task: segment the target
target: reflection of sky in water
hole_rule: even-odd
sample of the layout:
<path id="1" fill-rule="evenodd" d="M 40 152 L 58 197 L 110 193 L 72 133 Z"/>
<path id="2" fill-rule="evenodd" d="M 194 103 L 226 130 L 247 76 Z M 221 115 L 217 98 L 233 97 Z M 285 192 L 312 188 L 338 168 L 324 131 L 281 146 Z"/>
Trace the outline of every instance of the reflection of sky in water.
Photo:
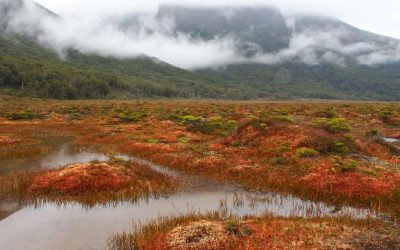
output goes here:
<path id="1" fill-rule="evenodd" d="M 383 138 L 384 141 L 388 143 L 395 143 L 400 142 L 400 139 L 390 138 Z"/>
<path id="2" fill-rule="evenodd" d="M 266 213 L 284 216 L 301 216 L 305 217 L 322 216 L 354 215 L 360 217 L 368 216 L 368 211 L 349 208 L 338 209 L 337 213 L 333 214 L 334 207 L 326 206 L 322 203 L 315 203 L 288 196 L 282 196 L 274 194 L 263 194 L 248 192 L 234 186 L 212 183 L 195 176 L 163 168 L 146 161 L 121 155 L 125 160 L 133 159 L 156 170 L 172 175 L 182 180 L 185 185 L 182 192 L 168 198 L 150 199 L 136 203 L 123 202 L 115 206 L 99 206 L 86 210 L 77 204 L 70 204 L 59 207 L 51 203 L 46 204 L 38 208 L 30 207 L 23 208 L 0 222 L 0 245 L 8 250 L 23 249 L 104 249 L 107 240 L 111 235 L 131 228 L 132 222 L 144 222 L 162 216 L 184 214 L 190 212 L 205 212 L 218 210 L 222 207 L 230 213 L 237 215 L 258 215 Z M 74 150 L 67 144 L 62 144 L 59 150 L 49 154 L 40 160 L 40 166 L 54 168 L 78 162 L 82 163 L 96 160 L 103 161 L 108 160 L 107 156 L 84 151 Z"/>
<path id="3" fill-rule="evenodd" d="M 107 161 L 110 159 L 106 155 L 95 153 L 83 151 L 76 150 L 72 150 L 69 144 L 66 143 L 61 146 L 59 150 L 46 156 L 41 160 L 40 165 L 41 167 L 52 168 L 56 168 L 76 163 L 85 163 L 93 161 Z"/>
<path id="4" fill-rule="evenodd" d="M 245 192 L 234 193 L 233 190 L 199 191 L 175 195 L 169 198 L 153 199 L 135 204 L 125 203 L 110 207 L 98 206 L 89 210 L 85 210 L 79 205 L 70 205 L 58 207 L 49 203 L 37 209 L 30 207 L 26 207 L 0 222 L 0 246 L 7 246 L 7 249 L 59 249 L 66 245 L 65 249 L 104 249 L 108 237 L 115 233 L 130 230 L 132 222 L 144 222 L 162 216 L 184 214 L 190 211 L 201 212 L 214 211 L 220 208 L 221 200 L 226 200 L 228 212 L 238 215 L 259 215 L 267 212 L 277 215 L 287 216 L 292 215 L 307 215 L 307 210 L 313 206 L 316 213 L 320 206 L 319 214 L 328 214 L 333 208 L 308 202 L 304 203 L 299 199 L 283 198 L 279 196 L 267 197 L 270 201 L 254 204 L 251 199 L 246 199 L 245 195 L 252 195 Z M 368 215 L 367 211 L 359 211 L 348 208 L 338 212 L 342 214 L 354 213 L 362 217 Z M 244 197 L 241 206 L 234 205 L 237 195 Z"/>
<path id="5" fill-rule="evenodd" d="M 22 159 L 0 160 L 0 173 L 9 173 L 24 170 L 24 171 L 31 170 L 36 170 L 40 168 L 56 168 L 76 163 L 84 163 L 96 160 L 101 161 L 107 161 L 109 158 L 105 155 L 92 152 L 85 150 L 82 151 L 79 147 L 75 147 L 68 143 L 68 139 L 64 138 L 55 138 L 49 142 L 44 144 L 49 148 L 49 153 L 45 155 L 38 155 L 33 157 Z"/>

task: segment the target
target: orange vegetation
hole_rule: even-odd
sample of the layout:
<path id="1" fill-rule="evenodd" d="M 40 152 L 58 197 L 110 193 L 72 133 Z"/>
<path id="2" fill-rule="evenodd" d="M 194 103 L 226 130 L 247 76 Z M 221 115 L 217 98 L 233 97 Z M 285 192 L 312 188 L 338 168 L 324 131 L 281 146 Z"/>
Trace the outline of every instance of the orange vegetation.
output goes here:
<path id="1" fill-rule="evenodd" d="M 135 201 L 140 198 L 155 197 L 171 194 L 176 191 L 178 183 L 174 178 L 157 172 L 145 166 L 132 162 L 121 162 L 117 162 L 77 164 L 54 170 L 41 170 L 33 172 L 17 173 L 4 175 L 0 175 L 0 201 L 8 201 L 26 203 L 35 203 L 42 200 L 56 201 L 61 203 L 71 201 L 79 202 L 86 205 L 95 205 L 99 203 L 107 203 L 113 201 L 119 201 L 128 200 Z"/>
<path id="2" fill-rule="evenodd" d="M 0 144 L 1 146 L 6 145 L 17 143 L 21 141 L 21 140 L 14 139 L 9 137 L 10 136 L 0 136 Z"/>
<path id="3" fill-rule="evenodd" d="M 360 221 L 324 219 L 290 219 L 276 218 L 268 217 L 255 218 L 242 221 L 229 219 L 209 219 L 183 218 L 179 217 L 146 226 L 142 233 L 132 234 L 130 238 L 126 235 L 113 236 L 114 243 L 110 249 L 131 249 L 134 245 L 141 249 L 161 250 L 166 249 L 191 249 L 204 250 L 227 249 L 247 250 L 258 249 L 374 249 L 391 250 L 400 248 L 400 238 L 397 229 L 377 221 Z"/>
<path id="4" fill-rule="evenodd" d="M 373 198 L 381 196 L 390 196 L 397 187 L 398 187 L 400 178 L 400 172 L 393 173 L 387 172 L 381 173 L 379 177 L 356 173 L 357 172 L 347 172 L 339 174 L 333 172 L 332 169 L 334 167 L 331 160 L 327 160 L 321 162 L 318 168 L 312 173 L 303 177 L 301 180 L 307 187 L 317 190 L 326 190 L 338 194 L 342 194 L 349 197 L 357 196 L 367 198 Z"/>
<path id="5" fill-rule="evenodd" d="M 400 121 L 400 105 L 383 103 L 295 103 L 225 102 L 156 101 L 147 102 L 119 101 L 107 101 L 63 102 L 61 110 L 58 102 L 29 101 L 22 101 L 6 108 L 19 110 L 32 105 L 51 115 L 49 119 L 38 121 L 25 121 L 0 124 L 1 135 L 16 135 L 28 138 L 34 134 L 47 134 L 56 133 L 76 136 L 78 142 L 95 146 L 102 150 L 125 153 L 141 157 L 169 167 L 197 173 L 213 178 L 227 180 L 261 190 L 273 189 L 283 192 L 291 193 L 312 199 L 320 199 L 332 202 L 383 208 L 400 213 L 399 145 L 381 142 L 384 136 L 397 136 L 400 128 L 395 121 Z M 132 116 L 132 121 L 116 118 L 122 109 Z M 64 111 L 69 108 L 75 112 L 79 112 L 80 120 L 73 120 L 70 114 Z"/>
<path id="6" fill-rule="evenodd" d="M 130 170 L 119 165 L 111 165 L 107 163 L 89 163 L 87 164 L 78 164 L 67 167 L 61 170 L 57 170 L 33 177 L 31 186 L 29 187 L 28 192 L 32 193 L 37 192 L 42 192 L 45 190 L 51 190 L 54 192 L 60 192 L 64 194 L 70 194 L 77 195 L 75 194 L 105 191 L 117 191 L 127 187 L 131 178 L 138 178 L 129 171 Z"/>

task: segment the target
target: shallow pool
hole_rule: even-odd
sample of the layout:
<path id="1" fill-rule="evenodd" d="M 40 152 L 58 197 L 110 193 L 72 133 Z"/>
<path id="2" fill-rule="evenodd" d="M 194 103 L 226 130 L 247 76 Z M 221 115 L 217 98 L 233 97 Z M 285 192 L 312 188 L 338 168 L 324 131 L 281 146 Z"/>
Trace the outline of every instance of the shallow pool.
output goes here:
<path id="1" fill-rule="evenodd" d="M 299 216 L 303 217 L 351 215 L 357 217 L 364 217 L 371 216 L 370 211 L 348 207 L 339 208 L 319 203 L 304 200 L 291 196 L 285 196 L 274 193 L 267 193 L 249 192 L 239 187 L 207 180 L 201 177 L 172 170 L 153 164 L 147 161 L 124 155 L 119 155 L 122 159 L 137 161 L 154 169 L 177 178 L 182 182 L 182 187 L 177 194 L 168 197 L 144 199 L 134 203 L 128 202 L 122 202 L 118 204 L 101 205 L 90 208 L 86 208 L 76 203 L 70 203 L 60 206 L 53 203 L 46 203 L 40 206 L 19 206 L 15 204 L 2 204 L 11 207 L 7 215 L 0 218 L 0 247 L 8 250 L 19 249 L 102 249 L 106 248 L 108 238 L 115 233 L 129 230 L 134 222 L 145 223 L 160 216 L 176 215 L 192 212 L 202 212 L 215 211 L 220 209 L 236 215 L 261 215 L 267 213 L 283 216 Z M 80 163 L 89 162 L 95 160 L 106 161 L 110 158 L 106 155 L 93 152 L 74 146 L 69 141 L 62 141 L 49 153 L 38 158 L 22 160 L 18 166 L 18 170 L 24 169 L 31 170 L 37 168 L 55 168 L 74 163 Z M 15 165 L 11 165 L 7 167 L 9 173 Z"/>

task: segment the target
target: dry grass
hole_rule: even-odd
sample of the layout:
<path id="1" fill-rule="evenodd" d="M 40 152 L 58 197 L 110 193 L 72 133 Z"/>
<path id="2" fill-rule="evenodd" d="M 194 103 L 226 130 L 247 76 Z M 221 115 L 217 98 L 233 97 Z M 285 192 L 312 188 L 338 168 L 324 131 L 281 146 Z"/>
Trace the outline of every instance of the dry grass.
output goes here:
<path id="1" fill-rule="evenodd" d="M 128 250 L 132 249 L 165 249 L 171 246 L 170 245 L 169 242 L 162 241 L 159 237 L 164 236 L 172 230 L 177 227 L 191 223 L 199 220 L 216 221 L 222 220 L 225 216 L 219 212 L 211 213 L 206 215 L 202 215 L 194 213 L 191 213 L 185 216 L 166 217 L 162 217 L 156 220 L 150 222 L 145 225 L 138 224 L 134 224 L 133 228 L 131 233 L 123 233 L 112 237 L 109 242 L 109 249 L 124 249 Z"/>
<path id="2" fill-rule="evenodd" d="M 289 218 L 281 218 L 266 216 L 255 218 L 250 217 L 244 218 L 238 218 L 219 213 L 212 213 L 205 215 L 196 214 L 192 213 L 186 216 L 161 218 L 146 225 L 134 225 L 132 232 L 119 234 L 112 237 L 109 242 L 109 249 L 129 250 L 134 249 L 253 249 L 299 249 L 396 249 L 400 246 L 400 232 L 398 228 L 375 220 L 354 220 L 350 218 L 335 219 L 319 218 L 311 219 Z"/>

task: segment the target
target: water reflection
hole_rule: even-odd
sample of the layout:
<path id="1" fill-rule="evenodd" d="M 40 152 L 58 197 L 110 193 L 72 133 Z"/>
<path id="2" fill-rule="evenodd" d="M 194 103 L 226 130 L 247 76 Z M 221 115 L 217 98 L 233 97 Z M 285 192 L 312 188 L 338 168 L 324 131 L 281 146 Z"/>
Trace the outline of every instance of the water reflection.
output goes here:
<path id="1" fill-rule="evenodd" d="M 384 141 L 388 143 L 396 143 L 400 142 L 400 139 L 392 138 L 383 138 Z"/>
<path id="2" fill-rule="evenodd" d="M 328 216 L 336 216 L 353 214 L 359 217 L 368 216 L 368 211 L 349 208 L 343 208 L 336 214 L 330 214 L 334 207 L 326 206 L 321 203 L 306 202 L 292 197 L 283 197 L 271 194 L 259 195 L 237 190 L 229 190 L 222 188 L 218 190 L 213 190 L 181 193 L 167 198 L 151 199 L 134 204 L 130 203 L 122 203 L 115 206 L 97 206 L 88 210 L 77 204 L 70 204 L 63 206 L 57 206 L 53 204 L 46 204 L 37 209 L 33 207 L 26 207 L 0 222 L 0 245 L 5 246 L 9 249 L 59 249 L 59 246 L 68 246 L 67 249 L 105 249 L 106 239 L 115 233 L 125 230 L 129 230 L 132 222 L 145 222 L 160 216 L 183 214 L 195 211 L 200 212 L 216 211 L 221 208 L 221 202 L 227 212 L 237 215 L 260 215 L 266 213 L 283 216 L 296 216 L 309 217 L 321 215 Z M 243 197 L 239 204 L 237 200 L 239 196 Z"/>
<path id="3" fill-rule="evenodd" d="M 49 152 L 44 155 L 40 155 L 32 157 L 20 159 L 0 160 L 0 174 L 6 174 L 19 171 L 26 171 L 37 170 L 41 168 L 56 168 L 64 166 L 75 163 L 83 163 L 90 162 L 95 160 L 102 161 L 106 161 L 109 159 L 106 155 L 93 152 L 88 150 L 72 144 L 70 138 L 60 137 L 52 137 L 54 138 L 49 138 L 45 141 L 45 145 L 49 148 Z"/>
<path id="4" fill-rule="evenodd" d="M 261 215 L 265 213 L 282 216 L 299 216 L 303 217 L 352 215 L 356 217 L 365 217 L 370 216 L 369 211 L 347 207 L 338 208 L 319 203 L 304 200 L 291 196 L 284 196 L 272 193 L 262 193 L 245 191 L 239 187 L 212 182 L 200 177 L 164 168 L 147 161 L 119 154 L 118 158 L 136 161 L 157 171 L 174 176 L 183 182 L 183 187 L 179 193 L 165 198 L 141 200 L 135 203 L 122 202 L 108 206 L 102 205 L 95 206 L 90 209 L 76 203 L 68 203 L 61 206 L 53 203 L 45 203 L 37 207 L 33 206 L 27 206 L 0 221 L 0 246 L 6 246 L 6 249 L 58 249 L 62 248 L 69 249 L 104 249 L 108 237 L 115 233 L 130 229 L 132 222 L 140 222 L 145 223 L 160 216 L 183 214 L 191 212 L 208 212 L 222 209 L 228 213 L 236 215 Z M 32 162 L 28 160 L 24 163 L 27 170 L 31 165 L 49 168 L 54 168 L 78 162 L 83 163 L 95 160 L 104 161 L 109 160 L 108 156 L 79 149 L 64 141 L 57 149 L 45 156 Z"/>
<path id="5" fill-rule="evenodd" d="M 85 163 L 93 161 L 108 161 L 109 157 L 102 154 L 85 151 L 79 148 L 73 148 L 69 143 L 65 143 L 61 145 L 59 150 L 50 154 L 45 156 L 40 162 L 40 167 L 45 168 L 57 168 L 68 165 L 78 163 Z"/>

